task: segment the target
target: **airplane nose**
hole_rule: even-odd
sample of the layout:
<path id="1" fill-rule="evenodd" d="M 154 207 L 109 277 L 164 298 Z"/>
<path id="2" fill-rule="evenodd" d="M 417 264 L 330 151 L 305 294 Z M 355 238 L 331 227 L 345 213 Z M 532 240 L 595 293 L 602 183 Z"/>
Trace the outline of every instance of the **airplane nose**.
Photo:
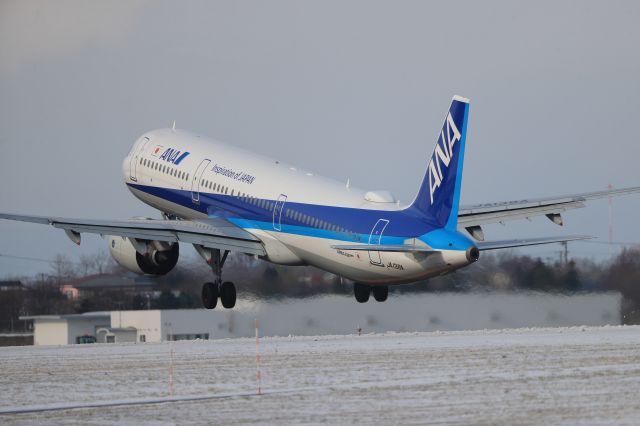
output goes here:
<path id="1" fill-rule="evenodd" d="M 466 256 L 467 260 L 471 263 L 475 262 L 479 260 L 480 253 L 478 248 L 475 246 L 470 246 L 466 251 Z"/>

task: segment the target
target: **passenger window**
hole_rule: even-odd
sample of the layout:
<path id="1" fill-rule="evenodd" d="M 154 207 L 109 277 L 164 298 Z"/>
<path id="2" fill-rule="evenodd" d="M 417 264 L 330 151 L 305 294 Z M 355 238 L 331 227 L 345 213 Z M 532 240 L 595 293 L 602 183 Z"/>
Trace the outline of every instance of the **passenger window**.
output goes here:
<path id="1" fill-rule="evenodd" d="M 185 180 L 188 180 L 189 178 L 189 174 L 187 174 Z"/>
<path id="2" fill-rule="evenodd" d="M 232 188 L 231 193 L 231 194 L 229 195 L 234 196 L 234 191 Z"/>

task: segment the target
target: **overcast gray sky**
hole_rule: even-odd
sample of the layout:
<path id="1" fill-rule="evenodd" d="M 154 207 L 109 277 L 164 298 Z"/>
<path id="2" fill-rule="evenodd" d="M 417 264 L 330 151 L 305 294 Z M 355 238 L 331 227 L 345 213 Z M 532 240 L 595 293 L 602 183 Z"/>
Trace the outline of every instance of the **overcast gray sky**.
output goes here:
<path id="1" fill-rule="evenodd" d="M 3 166 L 0 170 L 0 211 L 91 218 L 123 218 L 158 214 L 129 195 L 122 181 L 121 162 L 135 139 L 144 131 L 172 124 L 272 156 L 367 189 L 389 189 L 404 202 L 414 197 L 452 95 L 472 98 L 462 196 L 465 204 L 599 190 L 611 183 L 617 187 L 640 185 L 637 163 L 640 150 L 634 124 L 639 119 L 640 71 L 640 3 L 632 1 L 497 2 L 251 1 L 158 2 L 0 1 L 0 6 L 0 146 Z M 56 252 L 75 256 L 103 249 L 104 241 L 87 235 L 80 250 L 59 231 L 36 225 L 0 221 L 0 254 L 51 259 Z M 607 201 L 565 215 L 566 229 L 559 229 L 544 218 L 487 227 L 487 238 L 584 233 L 607 239 Z M 640 196 L 621 198 L 614 201 L 615 240 L 640 241 L 637 219 Z M 0 276 L 49 271 L 45 263 L 11 260 L 0 256 Z M 599 255 L 606 247 L 575 244 L 575 254 Z"/>

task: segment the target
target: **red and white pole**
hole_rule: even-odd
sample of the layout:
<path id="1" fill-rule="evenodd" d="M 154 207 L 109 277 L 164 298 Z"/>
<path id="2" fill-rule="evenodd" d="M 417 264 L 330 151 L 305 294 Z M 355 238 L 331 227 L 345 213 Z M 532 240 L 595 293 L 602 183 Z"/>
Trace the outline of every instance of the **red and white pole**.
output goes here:
<path id="1" fill-rule="evenodd" d="M 261 378 L 260 363 L 259 340 L 259 323 L 256 318 L 254 321 L 255 328 L 256 346 L 256 370 L 257 390 L 257 394 L 261 396 Z"/>

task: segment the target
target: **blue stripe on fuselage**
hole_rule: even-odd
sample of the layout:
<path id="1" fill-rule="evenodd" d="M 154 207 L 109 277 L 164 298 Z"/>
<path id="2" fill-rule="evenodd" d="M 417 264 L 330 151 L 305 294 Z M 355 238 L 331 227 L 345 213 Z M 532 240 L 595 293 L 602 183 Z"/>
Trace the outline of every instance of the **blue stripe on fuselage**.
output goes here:
<path id="1" fill-rule="evenodd" d="M 454 249 L 465 249 L 457 243 L 449 245 L 452 241 L 450 233 L 446 235 L 429 223 L 428 218 L 422 217 L 412 209 L 394 211 L 362 209 L 301 203 L 286 201 L 281 217 L 281 232 L 298 235 L 346 241 L 354 241 L 350 233 L 355 233 L 358 243 L 368 243 L 370 233 L 379 219 L 385 219 L 389 221 L 379 244 L 403 244 L 405 239 L 419 237 L 433 248 Z M 245 229 L 259 229 L 274 231 L 273 222 L 273 211 L 245 201 L 236 196 L 202 192 L 199 193 L 199 203 L 192 202 L 192 191 L 128 183 L 131 187 L 143 192 L 210 216 L 224 217 L 233 223 Z M 339 227 L 347 230 L 348 234 L 313 227 L 287 216 L 287 210 L 294 211 Z M 278 200 L 262 199 L 255 199 L 257 204 L 269 203 L 271 208 Z"/>

